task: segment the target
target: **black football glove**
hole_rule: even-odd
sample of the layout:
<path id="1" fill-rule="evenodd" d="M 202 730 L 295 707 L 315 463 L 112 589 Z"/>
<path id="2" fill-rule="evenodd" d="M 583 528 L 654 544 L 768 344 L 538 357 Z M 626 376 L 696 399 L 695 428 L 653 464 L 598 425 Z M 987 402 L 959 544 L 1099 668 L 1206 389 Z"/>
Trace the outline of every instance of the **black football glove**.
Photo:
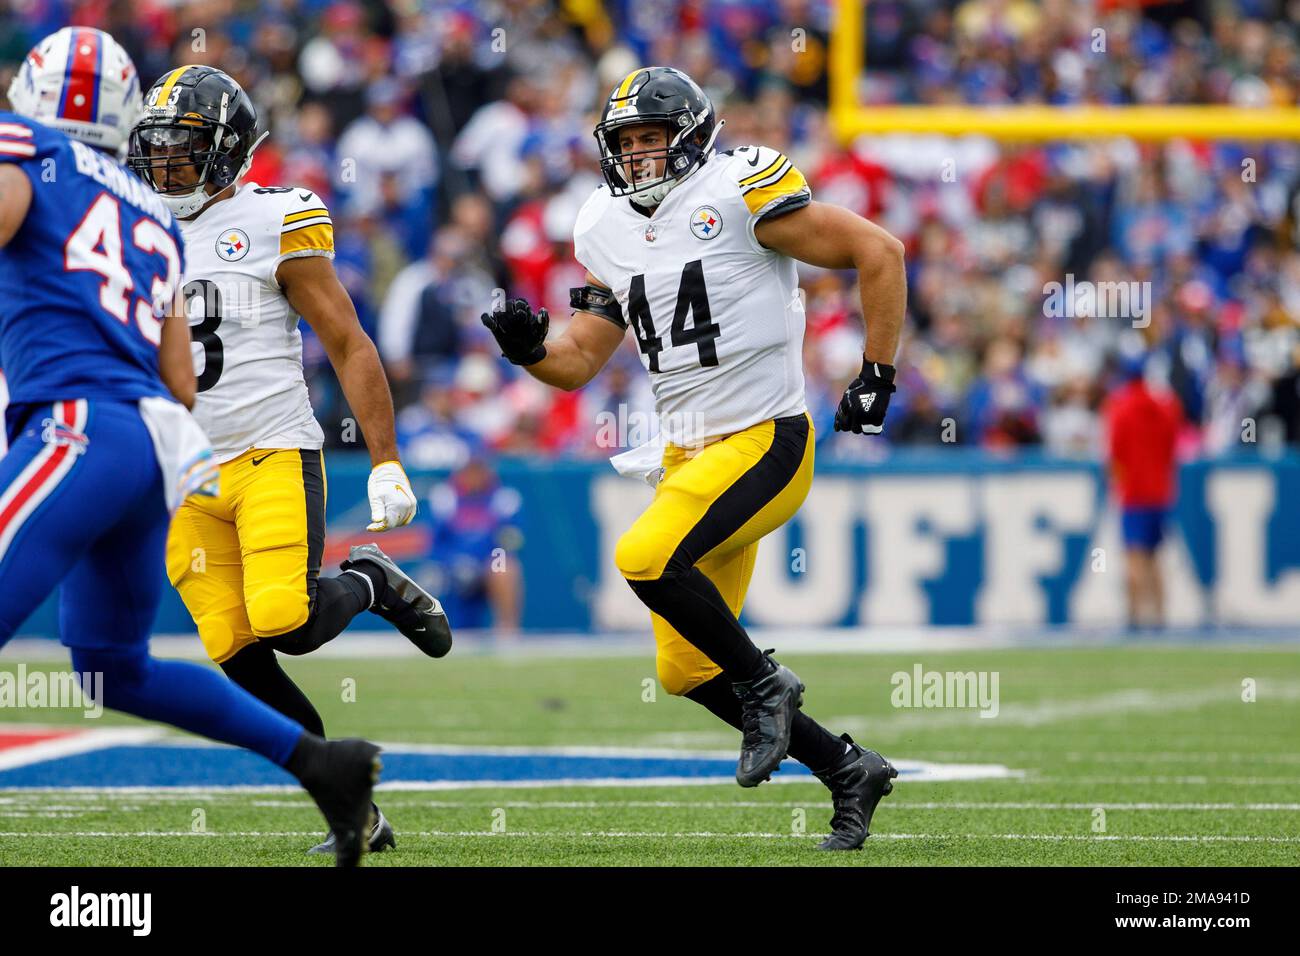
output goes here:
<path id="1" fill-rule="evenodd" d="M 880 434 L 891 395 L 896 389 L 894 384 L 895 370 L 894 366 L 864 361 L 859 376 L 849 384 L 837 408 L 834 420 L 834 431 L 850 431 L 857 434 Z"/>
<path id="2" fill-rule="evenodd" d="M 518 298 L 507 301 L 503 310 L 499 309 L 481 315 L 482 324 L 493 334 L 505 358 L 515 365 L 531 365 L 543 359 L 547 354 L 544 343 L 549 327 L 549 315 L 545 308 L 538 309 L 535 314 L 525 299 Z"/>

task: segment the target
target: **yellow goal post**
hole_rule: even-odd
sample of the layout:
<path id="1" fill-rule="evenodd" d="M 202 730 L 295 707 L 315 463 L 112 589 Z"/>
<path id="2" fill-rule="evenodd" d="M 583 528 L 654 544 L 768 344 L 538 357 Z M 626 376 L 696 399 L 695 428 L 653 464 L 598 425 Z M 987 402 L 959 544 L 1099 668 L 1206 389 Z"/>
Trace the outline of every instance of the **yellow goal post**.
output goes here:
<path id="1" fill-rule="evenodd" d="M 1206 140 L 1300 140 L 1300 107 L 1239 107 L 1218 105 L 1100 106 L 1063 107 L 1034 104 L 1003 106 L 906 105 L 866 106 L 858 100 L 857 87 L 865 67 L 863 54 L 867 0 L 834 0 L 828 69 L 830 116 L 836 135 L 846 144 L 861 135 L 895 133 L 954 135 L 976 134 L 1007 141 L 1040 141 L 1101 138 L 1113 135 L 1151 141 L 1180 138 Z"/>

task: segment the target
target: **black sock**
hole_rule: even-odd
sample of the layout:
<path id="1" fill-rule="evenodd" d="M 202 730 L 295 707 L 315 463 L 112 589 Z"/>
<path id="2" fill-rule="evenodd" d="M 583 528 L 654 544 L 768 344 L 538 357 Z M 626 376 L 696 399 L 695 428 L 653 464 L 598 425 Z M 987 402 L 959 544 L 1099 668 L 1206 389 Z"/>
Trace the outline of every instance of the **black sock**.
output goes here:
<path id="1" fill-rule="evenodd" d="M 271 646 L 261 641 L 243 648 L 231 658 L 219 666 L 232 681 L 272 708 L 301 724 L 309 733 L 324 737 L 323 721 L 312 703 L 281 667 Z"/>
<path id="2" fill-rule="evenodd" d="M 322 578 L 317 581 L 315 598 L 309 618 L 302 626 L 285 634 L 263 639 L 279 651 L 296 656 L 311 652 L 336 637 L 356 615 L 370 606 L 371 596 L 365 582 L 351 574 L 345 573 L 333 578 Z"/>
<path id="3" fill-rule="evenodd" d="M 325 739 L 308 731 L 302 734 L 299 740 L 285 765 L 285 769 L 306 786 L 318 781 L 326 768 L 325 759 Z"/>
<path id="4" fill-rule="evenodd" d="M 846 743 L 801 711 L 797 711 L 791 732 L 790 755 L 810 769 L 819 772 L 828 769 L 838 763 L 845 751 Z M 688 692 L 685 696 L 700 704 L 736 729 L 741 729 L 741 704 L 724 673 L 718 675 Z"/>
<path id="5" fill-rule="evenodd" d="M 386 577 L 383 571 L 372 562 L 363 560 L 358 562 L 345 572 L 339 575 L 337 579 L 355 581 L 364 592 L 365 588 L 364 583 L 356 579 L 356 575 L 362 575 L 371 583 L 371 590 L 366 592 L 366 604 L 364 609 L 370 608 L 371 604 L 381 601 L 388 586 Z"/>
<path id="6" fill-rule="evenodd" d="M 714 585 L 697 566 L 683 574 L 663 577 L 656 580 L 628 580 L 629 585 L 648 608 L 661 616 L 684 638 L 718 665 L 732 681 L 749 681 L 764 673 L 768 666 L 765 658 L 749 637 Z"/>

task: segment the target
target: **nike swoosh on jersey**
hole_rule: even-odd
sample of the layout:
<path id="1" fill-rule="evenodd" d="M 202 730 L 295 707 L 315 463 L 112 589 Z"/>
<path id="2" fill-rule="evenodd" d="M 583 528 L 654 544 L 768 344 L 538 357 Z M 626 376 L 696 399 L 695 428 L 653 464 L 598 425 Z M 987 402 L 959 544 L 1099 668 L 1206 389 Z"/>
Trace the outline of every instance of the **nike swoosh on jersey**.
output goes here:
<path id="1" fill-rule="evenodd" d="M 259 465 L 263 462 L 268 458 L 277 453 L 273 452 L 265 455 L 260 458 L 252 458 L 251 463 L 255 466 Z"/>

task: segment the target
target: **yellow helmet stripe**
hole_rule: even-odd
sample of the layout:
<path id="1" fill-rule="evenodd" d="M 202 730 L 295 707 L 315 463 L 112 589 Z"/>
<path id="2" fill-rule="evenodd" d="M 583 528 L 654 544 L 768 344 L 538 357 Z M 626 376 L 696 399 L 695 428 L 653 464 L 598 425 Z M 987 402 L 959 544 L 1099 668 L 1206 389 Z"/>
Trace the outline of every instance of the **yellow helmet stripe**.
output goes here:
<path id="1" fill-rule="evenodd" d="M 165 106 L 176 83 L 188 70 L 190 66 L 186 65 L 173 70 L 166 78 L 162 86 L 154 103 L 158 106 Z"/>
<path id="2" fill-rule="evenodd" d="M 635 78 L 644 71 L 639 68 L 628 75 L 619 86 L 615 94 L 615 99 L 622 99 L 627 97 L 630 88 Z"/>

